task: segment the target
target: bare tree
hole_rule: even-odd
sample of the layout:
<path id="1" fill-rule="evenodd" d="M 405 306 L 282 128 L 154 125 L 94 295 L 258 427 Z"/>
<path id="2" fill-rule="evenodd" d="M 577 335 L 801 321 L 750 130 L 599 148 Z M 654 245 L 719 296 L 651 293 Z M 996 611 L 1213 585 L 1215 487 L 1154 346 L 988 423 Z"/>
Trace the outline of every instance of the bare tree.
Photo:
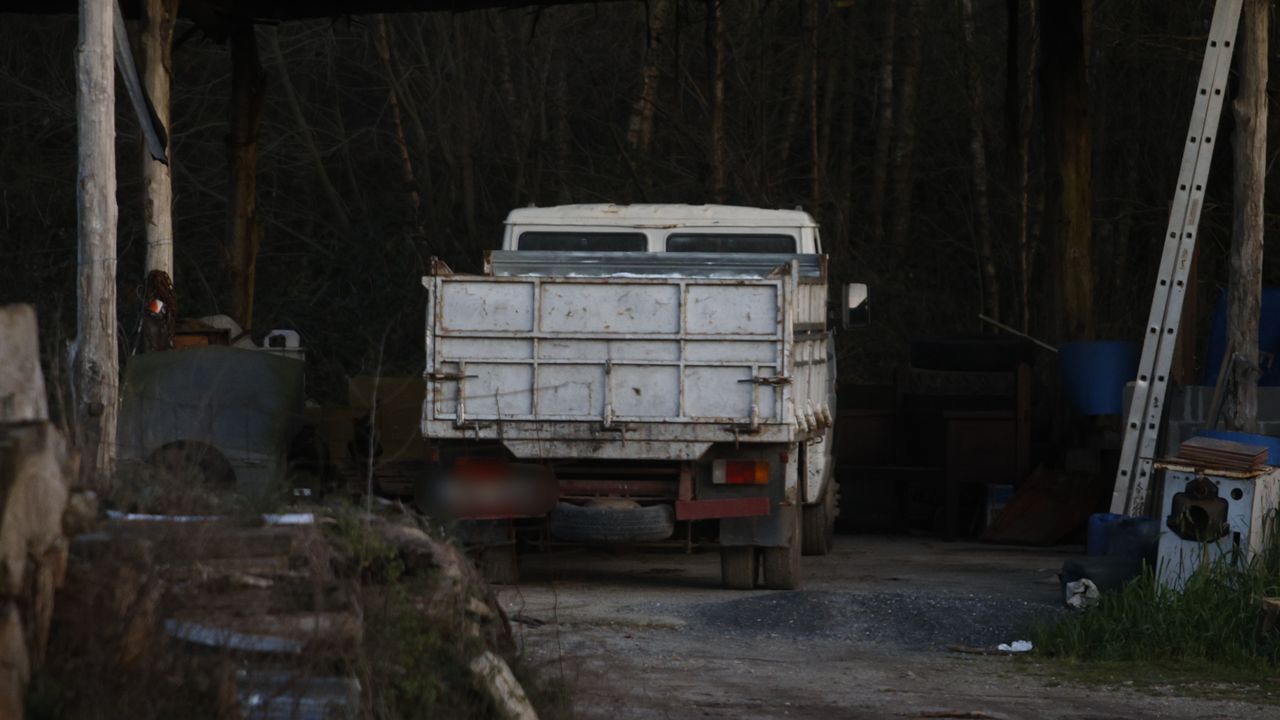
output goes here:
<path id="1" fill-rule="evenodd" d="M 77 76 L 78 141 L 79 147 L 78 209 L 77 335 L 73 354 L 76 421 L 82 455 L 82 477 L 92 486 L 103 482 L 113 470 L 116 450 L 118 382 L 116 302 L 116 254 L 117 226 L 114 93 L 113 38 L 113 0 L 81 0 Z"/>
<path id="2" fill-rule="evenodd" d="M 820 201 L 822 184 L 818 113 L 818 87 L 819 79 L 818 56 L 818 0 L 808 0 L 805 5 L 804 20 L 804 44 L 808 63 L 807 74 L 807 100 L 809 125 L 811 201 L 816 209 Z"/>
<path id="3" fill-rule="evenodd" d="M 910 0 L 907 21 L 907 53 L 903 59 L 901 83 L 899 90 L 897 118 L 894 125 L 897 135 L 894 150 L 891 178 L 894 196 L 892 231 L 890 241 L 898 254 L 906 252 L 912 212 L 913 158 L 915 143 L 916 104 L 918 92 L 917 82 L 922 58 L 922 38 L 919 25 L 921 18 L 920 0 Z"/>
<path id="4" fill-rule="evenodd" d="M 397 75 L 392 61 L 391 48 L 385 15 L 380 14 L 375 17 L 375 46 L 388 80 L 387 106 L 390 110 L 396 144 L 400 157 L 401 178 L 403 181 L 415 223 L 420 233 L 422 229 L 421 201 L 417 188 L 411 156 L 404 129 L 397 90 L 398 82 Z"/>
<path id="5" fill-rule="evenodd" d="M 974 205 L 974 225 L 980 261 L 985 313 L 998 319 L 1000 315 L 1000 280 L 994 258 L 986 156 L 986 141 L 983 121 L 987 113 L 986 103 L 976 53 L 976 33 L 972 0 L 960 0 L 960 4 L 966 73 L 970 106 L 972 174 Z"/>
<path id="6" fill-rule="evenodd" d="M 898 0 L 885 0 L 881 5 L 885 14 L 881 37 L 877 103 L 878 112 L 870 205 L 872 218 L 872 233 L 876 246 L 882 246 L 885 235 L 885 203 L 893 136 L 895 56 L 895 24 Z"/>
<path id="7" fill-rule="evenodd" d="M 1228 301 L 1228 346 L 1233 347 L 1239 358 L 1231 367 L 1234 383 L 1234 407 L 1230 425 L 1235 429 L 1253 433 L 1257 428 L 1257 383 L 1260 376 L 1258 334 L 1262 280 L 1266 159 L 1269 1 L 1265 0 L 1246 0 L 1241 19 L 1240 75 L 1239 92 L 1233 107 L 1236 122 L 1234 188 L 1234 224 L 1229 266 Z"/>
<path id="8" fill-rule="evenodd" d="M 641 90 L 634 103 L 628 125 L 628 143 L 646 165 L 650 155 L 660 79 L 660 68 L 664 53 L 668 23 L 672 5 L 671 0 L 650 0 L 647 30 L 647 42 L 641 74 Z"/>
<path id="9" fill-rule="evenodd" d="M 1030 332 L 1031 305 L 1030 300 L 1032 249 L 1030 230 L 1031 200 L 1031 143 L 1034 117 L 1036 62 L 1039 52 L 1038 0 L 1028 0 L 1026 36 L 1027 48 L 1023 65 L 1024 71 L 1017 131 L 1018 247 L 1021 298 L 1022 332 Z"/>
<path id="10" fill-rule="evenodd" d="M 724 71 L 724 33 L 720 0 L 706 0 L 707 15 L 706 42 L 708 50 L 708 71 L 710 87 L 710 125 L 709 142 L 710 194 L 715 202 L 725 202 L 727 198 L 727 186 L 725 162 L 725 122 L 724 99 L 725 82 Z"/>
<path id="11" fill-rule="evenodd" d="M 275 63 L 280 84 L 292 114 L 296 130 L 301 139 L 307 155 L 310 160 L 326 199 L 341 232 L 345 236 L 351 236 L 351 225 L 343 199 L 331 179 L 323 157 L 320 152 L 310 125 L 307 120 L 297 92 L 288 71 L 287 64 L 279 43 L 279 32 L 275 31 L 268 34 L 268 41 L 275 58 Z"/>
<path id="12" fill-rule="evenodd" d="M 262 232 L 258 219 L 256 190 L 259 122 L 265 87 L 265 75 L 260 62 L 254 26 L 249 23 L 241 23 L 232 28 L 230 34 L 232 77 L 230 128 L 228 135 L 228 153 L 230 169 L 227 232 L 227 265 L 231 299 L 231 316 L 244 328 L 252 327 L 253 319 L 257 256 Z"/>
<path id="13" fill-rule="evenodd" d="M 1040 3 L 1041 27 L 1053 29 L 1043 36 L 1043 57 L 1040 74 L 1045 130 L 1045 156 L 1047 196 L 1046 223 L 1051 233 L 1058 285 L 1055 289 L 1066 338 L 1070 340 L 1090 340 L 1094 336 L 1091 177 L 1091 140 L 1088 111 L 1087 55 L 1085 51 L 1085 0 L 1057 0 Z"/>

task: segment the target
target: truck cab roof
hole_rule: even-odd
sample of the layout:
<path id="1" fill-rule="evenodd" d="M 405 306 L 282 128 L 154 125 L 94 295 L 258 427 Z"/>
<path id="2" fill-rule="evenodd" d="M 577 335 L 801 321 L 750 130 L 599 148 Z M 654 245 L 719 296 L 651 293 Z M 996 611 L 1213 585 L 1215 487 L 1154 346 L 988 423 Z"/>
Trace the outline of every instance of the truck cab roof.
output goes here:
<path id="1" fill-rule="evenodd" d="M 540 208 L 534 207 L 512 210 L 507 217 L 503 245 L 505 250 L 673 252 L 759 252 L 817 254 L 821 252 L 816 221 L 805 211 L 721 205 L 652 204 L 575 204 Z"/>
<path id="2" fill-rule="evenodd" d="M 786 210 L 724 205 L 650 204 L 610 204 L 576 204 L 545 207 L 520 208 L 510 211 L 506 221 L 506 225 L 580 225 L 595 226 L 608 225 L 630 227 L 726 227 L 739 228 L 756 227 L 779 228 L 817 227 L 815 221 L 808 213 L 801 210 Z"/>

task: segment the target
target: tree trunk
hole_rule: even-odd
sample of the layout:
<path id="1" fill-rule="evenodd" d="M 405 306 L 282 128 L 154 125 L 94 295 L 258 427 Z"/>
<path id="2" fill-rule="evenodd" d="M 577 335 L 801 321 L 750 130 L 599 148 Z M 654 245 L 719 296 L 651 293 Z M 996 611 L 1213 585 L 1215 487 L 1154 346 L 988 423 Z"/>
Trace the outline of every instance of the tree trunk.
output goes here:
<path id="1" fill-rule="evenodd" d="M 818 59 L 818 0 L 809 0 L 805 6 L 805 45 L 808 64 L 808 101 L 810 157 L 811 202 L 816 211 L 819 204 L 822 186 L 818 115 L 818 84 L 819 80 Z"/>
<path id="2" fill-rule="evenodd" d="M 649 4 L 649 10 L 647 42 L 641 74 L 641 91 L 634 104 L 628 125 L 627 140 L 642 164 L 647 168 L 651 151 L 655 116 L 660 80 L 660 68 L 663 59 L 667 25 L 672 5 L 671 0 L 652 0 Z"/>
<path id="3" fill-rule="evenodd" d="M 912 209 L 913 161 L 915 134 L 915 108 L 918 90 L 917 85 L 922 53 L 922 39 L 919 25 L 921 18 L 920 0 L 912 0 L 909 6 L 907 21 L 908 45 L 903 64 L 896 123 L 897 137 L 893 156 L 892 185 L 894 197 L 892 233 L 890 239 L 892 246 L 899 255 L 906 253 L 909 239 L 911 213 Z"/>
<path id="4" fill-rule="evenodd" d="M 555 118 L 553 132 L 553 144 L 555 152 L 555 163 L 557 178 L 557 198 L 562 205 L 572 202 L 574 185 L 569 174 L 573 141 L 571 121 L 569 82 L 569 63 L 564 57 L 565 53 L 561 51 L 556 53 L 557 60 L 554 66 L 555 78 L 553 92 L 553 103 L 555 107 Z"/>
<path id="5" fill-rule="evenodd" d="M 1234 347 L 1239 357 L 1232 367 L 1234 386 L 1234 405 L 1230 427 L 1238 431 L 1255 432 L 1257 428 L 1257 383 L 1260 375 L 1258 333 L 1262 279 L 1267 113 L 1268 49 L 1268 0 L 1246 0 L 1241 19 L 1239 58 L 1239 94 L 1234 103 L 1236 131 L 1234 151 L 1234 223 L 1229 268 L 1227 324 L 1228 347 Z"/>
<path id="6" fill-rule="evenodd" d="M 1052 28 L 1042 38 L 1044 54 L 1040 72 L 1041 90 L 1044 106 L 1046 180 L 1048 230 L 1051 234 L 1058 283 L 1056 297 L 1063 338 L 1073 341 L 1094 339 L 1091 231 L 1091 141 L 1088 111 L 1087 57 L 1085 53 L 1085 33 L 1084 0 L 1057 0 L 1041 3 L 1041 27 Z"/>
<path id="7" fill-rule="evenodd" d="M 254 26 L 248 22 L 234 26 L 230 33 L 232 76 L 230 127 L 228 138 L 229 167 L 230 171 L 228 207 L 228 273 L 231 292 L 231 316 L 245 329 L 252 327 L 257 255 L 261 238 L 261 229 L 256 216 L 256 174 L 259 121 L 264 92 L 265 76 L 259 58 Z"/>
<path id="8" fill-rule="evenodd" d="M 964 53 L 970 106 L 972 170 L 974 201 L 974 224 L 981 270 L 984 312 L 989 316 L 1000 319 L 1000 280 L 994 257 L 989 197 L 986 141 L 983 120 L 986 116 L 986 104 L 977 60 L 976 33 L 972 0 L 960 0 Z"/>
<path id="9" fill-rule="evenodd" d="M 885 236 L 885 202 L 893 137 L 895 40 L 895 22 L 897 11 L 897 0 L 885 0 L 881 6 L 885 12 L 879 70 L 878 113 L 870 205 L 872 219 L 871 230 L 875 246 L 882 247 Z"/>
<path id="10" fill-rule="evenodd" d="M 114 88 L 113 39 L 113 4 L 111 0 L 81 0 L 77 76 L 78 140 L 79 145 L 78 220 L 77 332 L 73 360 L 75 404 L 79 446 L 82 454 L 82 479 L 91 487 L 101 487 L 113 470 L 116 450 L 118 373 L 116 305 L 116 247 L 117 227 Z"/>
<path id="11" fill-rule="evenodd" d="M 1020 0 L 1005 0 L 1006 6 L 1005 82 L 1004 101 L 1004 135 L 1007 140 L 1005 147 L 1007 172 L 1010 173 L 1011 185 L 1017 187 L 1018 148 L 1017 141 L 1022 100 L 1019 90 L 1022 65 L 1020 47 L 1021 25 Z"/>
<path id="12" fill-rule="evenodd" d="M 142 82 L 165 136 L 171 138 L 170 125 L 171 49 L 178 8 L 178 0 L 147 0 L 142 4 L 143 14 L 141 45 L 143 59 Z M 144 213 L 146 241 L 146 273 L 156 270 L 162 271 L 172 279 L 174 275 L 172 200 L 172 181 L 170 165 L 155 160 L 145 145 L 142 149 L 143 177 L 145 192 Z M 172 141 L 169 145 L 169 159 L 172 163 Z"/>
<path id="13" fill-rule="evenodd" d="M 1022 331 L 1029 334 L 1031 317 L 1030 290 L 1032 279 L 1032 247 L 1030 222 L 1031 214 L 1031 142 L 1034 122 L 1036 69 L 1039 52 L 1038 0 L 1029 0 L 1028 4 L 1026 33 L 1027 41 L 1018 125 L 1018 189 L 1019 197 L 1018 220 L 1018 251 L 1020 275 Z"/>
<path id="14" fill-rule="evenodd" d="M 725 162 L 724 114 L 724 98 L 723 27 L 720 0 L 706 0 L 707 14 L 706 41 L 708 53 L 708 70 L 710 89 L 710 111 L 709 154 L 710 194 L 714 202 L 722 203 L 727 201 L 727 186 Z"/>
<path id="15" fill-rule="evenodd" d="M 411 208 L 414 226 L 419 234 L 423 233 L 421 206 L 420 196 L 417 189 L 412 160 L 404 129 L 396 87 L 398 85 L 391 57 L 391 47 L 385 14 L 375 15 L 375 47 L 388 78 L 388 108 L 390 109 L 394 135 L 400 158 L 401 179 Z"/>

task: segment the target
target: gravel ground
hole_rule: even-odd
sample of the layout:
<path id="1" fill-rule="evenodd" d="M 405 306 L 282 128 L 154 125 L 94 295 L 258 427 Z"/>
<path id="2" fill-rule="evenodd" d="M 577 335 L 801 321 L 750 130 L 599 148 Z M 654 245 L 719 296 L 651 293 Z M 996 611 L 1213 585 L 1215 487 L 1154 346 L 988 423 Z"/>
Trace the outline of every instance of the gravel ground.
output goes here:
<path id="1" fill-rule="evenodd" d="M 798 638 L 837 642 L 866 642 L 911 652 L 935 650 L 949 646 L 988 647 L 995 643 L 1027 638 L 1033 622 L 1053 618 L 1062 612 L 1054 604 L 971 594 L 887 592 L 856 593 L 825 591 L 798 591 L 773 593 L 693 606 L 690 612 L 691 624 L 707 635 L 721 636 Z"/>
<path id="2" fill-rule="evenodd" d="M 567 684 L 574 696 L 573 718 L 612 720 L 688 718 L 925 718 L 1118 720 L 1122 718 L 1253 719 L 1280 717 L 1280 707 L 1204 698 L 1204 689 L 1191 686 L 1139 691 L 1132 686 L 1082 687 L 1056 677 L 1033 656 L 984 656 L 947 651 L 952 644 L 993 649 L 997 643 L 1026 638 L 1030 624 L 1062 615 L 1055 573 L 1070 551 L 1036 550 L 902 538 L 841 537 L 833 555 L 805 559 L 805 588 L 792 592 L 721 590 L 717 554 L 573 550 L 526 558 L 522 585 L 500 589 L 499 596 L 531 661 Z"/>

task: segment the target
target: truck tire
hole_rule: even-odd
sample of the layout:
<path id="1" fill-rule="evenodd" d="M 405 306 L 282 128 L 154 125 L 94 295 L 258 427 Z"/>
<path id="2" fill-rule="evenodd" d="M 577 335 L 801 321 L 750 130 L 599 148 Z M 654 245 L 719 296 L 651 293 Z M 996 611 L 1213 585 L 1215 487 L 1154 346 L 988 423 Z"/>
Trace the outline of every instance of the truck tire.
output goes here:
<path id="1" fill-rule="evenodd" d="M 758 574 L 757 552 L 755 546 L 744 546 L 740 547 L 721 547 L 721 558 L 722 584 L 727 589 L 749 590 L 755 587 Z"/>
<path id="2" fill-rule="evenodd" d="M 675 522 L 674 509 L 669 505 L 656 505 L 644 507 L 621 507 L 578 505 L 559 503 L 550 515 L 550 532 L 554 537 L 570 542 L 593 543 L 615 543 L 619 544 L 664 541 L 673 535 Z"/>
<path id="3" fill-rule="evenodd" d="M 831 477 L 828 481 L 820 501 L 810 506 L 803 507 L 802 514 L 802 550 L 804 555 L 826 555 L 831 551 L 833 543 L 834 525 L 837 512 L 837 490 L 835 478 Z"/>
<path id="4" fill-rule="evenodd" d="M 795 518 L 796 522 L 790 523 L 794 530 L 789 547 L 766 547 L 761 550 L 764 587 L 777 590 L 793 590 L 800 586 L 800 578 L 802 542 L 799 518 Z M 784 512 L 797 513 L 797 508 L 793 507 L 779 509 Z"/>

